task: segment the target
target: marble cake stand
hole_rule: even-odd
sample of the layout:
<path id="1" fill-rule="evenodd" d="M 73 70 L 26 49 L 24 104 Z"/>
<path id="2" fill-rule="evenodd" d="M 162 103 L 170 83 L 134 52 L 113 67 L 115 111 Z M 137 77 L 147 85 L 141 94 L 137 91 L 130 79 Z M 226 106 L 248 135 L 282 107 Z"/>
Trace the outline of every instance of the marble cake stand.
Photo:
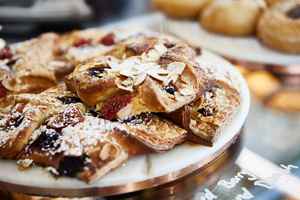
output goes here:
<path id="1" fill-rule="evenodd" d="M 2 190 L 26 193 L 34 195 L 51 196 L 83 197 L 86 196 L 107 196 L 128 193 L 154 187 L 176 180 L 202 168 L 206 167 L 217 158 L 236 141 L 245 122 L 249 110 L 250 100 L 249 91 L 246 83 L 240 74 L 230 63 L 219 57 L 211 53 L 204 51 L 200 58 L 205 61 L 207 65 L 218 66 L 230 74 L 235 84 L 241 92 L 241 104 L 231 121 L 223 128 L 220 136 L 212 147 L 208 147 L 200 145 L 182 144 L 170 151 L 163 153 L 137 157 L 129 160 L 126 164 L 105 176 L 105 177 L 91 184 L 87 184 L 83 182 L 69 178 L 63 178 L 55 179 L 44 170 L 38 167 L 25 171 L 18 171 L 15 162 L 0 160 L 0 186 Z"/>

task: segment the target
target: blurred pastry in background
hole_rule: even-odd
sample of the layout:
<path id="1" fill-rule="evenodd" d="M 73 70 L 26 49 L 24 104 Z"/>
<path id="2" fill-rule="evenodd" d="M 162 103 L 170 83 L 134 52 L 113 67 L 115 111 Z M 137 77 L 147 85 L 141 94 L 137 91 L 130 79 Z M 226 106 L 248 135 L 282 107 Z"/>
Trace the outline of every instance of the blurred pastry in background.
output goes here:
<path id="1" fill-rule="evenodd" d="M 212 0 L 153 0 L 153 6 L 162 11 L 169 16 L 179 18 L 192 18 L 197 17 L 203 8 L 209 4 Z"/>
<path id="2" fill-rule="evenodd" d="M 272 7 L 264 13 L 259 21 L 258 28 L 258 36 L 262 41 L 265 44 L 271 48 L 273 48 L 283 52 L 290 53 L 300 53 L 300 0 L 287 0 L 285 1 L 281 1 Z"/>
<path id="3" fill-rule="evenodd" d="M 265 105 L 274 109 L 290 112 L 299 112 L 300 110 L 300 92 L 298 87 L 298 89 L 288 88 L 290 89 L 282 90 L 280 91 L 275 93 L 266 99 L 264 103 Z"/>
<path id="4" fill-rule="evenodd" d="M 264 2 L 259 1 L 247 0 L 216 0 L 205 9 L 202 14 L 200 18 L 200 22 L 204 28 L 210 31 L 224 34 L 232 36 L 242 36 L 249 35 L 254 33 L 256 28 L 257 22 L 263 10 Z"/>
<path id="5" fill-rule="evenodd" d="M 265 0 L 268 6 L 271 6 L 275 4 L 280 1 L 282 0 Z"/>
<path id="6" fill-rule="evenodd" d="M 277 91 L 281 86 L 280 81 L 273 76 L 269 73 L 265 71 L 261 70 L 261 71 L 254 72 L 247 76 L 247 80 L 250 90 L 254 95 L 260 99 L 263 99 L 269 96 L 273 93 Z"/>

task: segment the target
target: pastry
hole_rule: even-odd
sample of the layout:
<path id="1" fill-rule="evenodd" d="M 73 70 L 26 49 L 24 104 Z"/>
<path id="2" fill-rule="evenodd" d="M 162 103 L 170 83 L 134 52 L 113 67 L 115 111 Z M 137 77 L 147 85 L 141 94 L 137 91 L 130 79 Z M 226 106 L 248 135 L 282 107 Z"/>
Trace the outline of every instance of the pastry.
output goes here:
<path id="1" fill-rule="evenodd" d="M 103 118 L 110 120 L 117 119 L 125 119 L 146 112 L 171 112 L 194 100 L 201 87 L 204 79 L 195 68 L 196 63 L 192 61 L 195 57 L 195 51 L 188 46 L 180 43 L 172 42 L 159 38 L 141 36 L 143 39 L 139 39 L 134 43 L 126 41 L 120 45 L 124 48 L 117 53 L 113 50 L 110 54 L 116 57 L 106 56 L 77 66 L 73 73 L 68 76 L 65 81 L 70 90 L 74 91 L 81 99 L 84 102 L 90 106 L 96 106 L 97 110 L 101 113 Z M 119 59 L 114 58 L 119 57 Z"/>
<path id="2" fill-rule="evenodd" d="M 78 103 L 79 98 L 71 96 L 71 92 L 63 91 L 64 85 L 51 89 L 47 90 L 40 94 L 25 94 L 17 95 L 12 98 L 11 105 L 11 111 L 6 113 L 1 113 L 0 130 L 0 158 L 15 158 L 25 147 L 28 143 L 33 133 L 48 117 L 52 115 L 60 112 L 70 105 L 74 105 L 83 110 L 86 108 L 80 103 Z"/>
<path id="3" fill-rule="evenodd" d="M 97 29 L 89 29 L 81 31 L 75 31 L 62 35 L 59 40 L 59 53 L 70 63 L 74 66 L 89 59 L 102 55 L 109 51 L 119 39 L 118 34 L 114 32 L 110 32 L 104 31 Z"/>
<path id="4" fill-rule="evenodd" d="M 1 116 L 0 121 L 0 157 L 3 158 L 13 159 L 24 149 L 31 136 L 33 131 L 42 123 L 45 118 L 44 111 L 45 108 L 39 107 L 32 107 L 28 105 L 20 103 L 15 105 L 11 112 Z"/>
<path id="5" fill-rule="evenodd" d="M 171 0 L 173 1 L 167 0 L 153 0 L 153 6 L 162 11 L 166 14 L 172 17 L 183 18 L 192 18 L 197 17 L 200 13 L 212 0 L 184 0 L 186 1 L 178 0 Z"/>
<path id="6" fill-rule="evenodd" d="M 126 120 L 122 124 L 124 128 L 123 129 L 136 139 L 144 144 L 151 149 L 155 151 L 164 151 L 172 149 L 176 145 L 181 143 L 185 140 L 187 135 L 187 131 L 177 126 L 171 122 L 167 120 L 160 118 L 157 116 L 147 113 L 149 114 L 142 114 L 131 118 Z"/>
<path id="7" fill-rule="evenodd" d="M 262 11 L 262 4 L 257 1 L 249 0 L 216 0 L 206 8 L 200 18 L 200 22 L 203 27 L 209 31 L 219 33 L 225 34 L 231 36 L 243 36 L 253 34 L 255 31 L 257 22 Z"/>
<path id="8" fill-rule="evenodd" d="M 190 104 L 168 115 L 169 118 L 176 123 L 190 132 L 189 139 L 197 143 L 202 143 L 212 145 L 217 137 L 221 129 L 236 110 L 240 103 L 240 99 L 239 94 L 236 90 L 226 83 L 222 81 L 214 80 L 210 80 L 205 91 L 201 94 L 199 98 Z"/>
<path id="9" fill-rule="evenodd" d="M 9 66 L 10 72 L 9 80 L 5 81 L 6 82 L 2 81 L 2 85 L 8 90 L 16 93 L 29 92 L 40 92 L 57 84 L 59 77 L 62 77 L 72 71 L 72 67 L 69 66 L 65 61 L 60 59 L 56 54 L 56 45 L 58 41 L 59 37 L 57 34 L 52 33 L 48 33 L 42 35 L 37 38 L 33 39 L 7 47 L 0 50 L 3 51 L 11 51 L 11 56 L 7 62 L 6 60 L 6 65 Z"/>
<path id="10" fill-rule="evenodd" d="M 28 167 L 25 162 L 30 162 L 47 167 L 48 169 L 53 175 L 60 176 L 76 177 L 84 181 L 89 182 L 96 180 L 119 166 L 128 159 L 128 154 L 118 141 L 114 134 L 123 134 L 116 129 L 116 125 L 110 122 L 90 116 L 83 116 L 80 111 L 73 107 L 53 117 L 39 129 L 35 132 L 36 136 L 32 139 L 32 143 L 28 146 L 23 154 L 20 158 L 19 163 L 24 167 Z M 63 117 L 67 115 L 68 115 L 73 117 Z"/>
<path id="11" fill-rule="evenodd" d="M 293 53 L 297 54 L 300 53 L 300 0 L 287 0 L 285 1 L 281 1 L 265 12 L 260 19 L 258 25 L 258 36 L 264 44 L 271 48 L 284 52 L 289 53 Z"/>
<path id="12" fill-rule="evenodd" d="M 275 94 L 275 92 L 269 96 L 265 99 L 264 100 L 264 104 L 271 108 L 276 109 L 287 112 L 296 112 L 300 111 L 300 94 L 297 88 L 291 88 L 283 88 L 282 90 L 278 90 Z"/>
<path id="13" fill-rule="evenodd" d="M 278 2 L 282 0 L 266 0 L 266 2 L 268 6 L 272 6 Z"/>

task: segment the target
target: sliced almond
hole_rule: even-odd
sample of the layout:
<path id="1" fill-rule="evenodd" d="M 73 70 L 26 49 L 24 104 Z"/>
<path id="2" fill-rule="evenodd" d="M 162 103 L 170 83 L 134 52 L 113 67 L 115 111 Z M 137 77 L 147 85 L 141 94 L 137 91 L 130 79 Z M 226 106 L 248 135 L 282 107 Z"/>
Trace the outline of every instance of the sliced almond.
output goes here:
<path id="1" fill-rule="evenodd" d="M 121 81 L 117 81 L 116 86 L 117 84 L 117 87 L 121 89 L 126 91 L 133 92 L 133 89 L 134 83 L 132 78 L 128 78 L 125 80 Z"/>
<path id="2" fill-rule="evenodd" d="M 147 76 L 147 74 L 146 73 L 142 73 L 137 76 L 136 77 L 134 81 L 134 86 L 135 86 L 139 85 L 143 83 Z"/>
<path id="3" fill-rule="evenodd" d="M 112 154 L 115 148 L 112 144 L 108 143 L 106 144 L 105 144 L 100 152 L 99 157 L 100 159 L 104 161 L 108 159 L 112 156 L 113 156 Z"/>
<path id="4" fill-rule="evenodd" d="M 181 74 L 182 74 L 185 68 L 186 64 L 181 62 L 173 62 L 169 64 L 168 63 L 167 70 L 170 72 L 175 73 L 180 75 Z"/>
<path id="5" fill-rule="evenodd" d="M 160 56 L 167 52 L 168 49 L 162 44 L 158 44 L 154 46 L 154 49 L 158 51 L 156 52 L 158 52 Z"/>
<path id="6" fill-rule="evenodd" d="M 180 94 L 182 94 L 184 96 L 189 96 L 194 95 L 195 92 L 194 91 L 192 87 L 188 86 L 188 87 L 183 88 L 179 90 Z"/>

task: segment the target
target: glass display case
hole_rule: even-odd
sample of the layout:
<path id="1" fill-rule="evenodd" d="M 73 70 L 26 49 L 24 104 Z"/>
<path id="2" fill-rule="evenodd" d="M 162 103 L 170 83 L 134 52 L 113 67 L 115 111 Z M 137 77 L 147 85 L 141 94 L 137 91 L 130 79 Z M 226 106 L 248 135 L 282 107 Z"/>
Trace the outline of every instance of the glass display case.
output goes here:
<path id="1" fill-rule="evenodd" d="M 259 62 L 255 63 L 224 56 L 234 64 L 247 81 L 251 94 L 251 109 L 242 132 L 233 144 L 214 160 L 195 172 L 171 182 L 148 189 L 131 193 L 108 197 L 94 197 L 90 199 L 171 199 L 199 199 L 203 200 L 228 199 L 288 200 L 300 198 L 300 64 L 284 65 L 264 64 Z M 150 24 L 148 28 L 157 31 L 174 34 L 169 28 L 170 24 L 167 19 L 160 14 L 155 13 L 150 1 L 144 0 L 77 1 L 76 6 L 67 1 L 29 1 L 25 3 L 6 1 L 1 0 L 0 5 L 0 22 L 2 26 L 0 37 L 12 42 L 20 41 L 50 30 L 61 32 L 75 29 L 107 25 L 111 23 L 119 23 L 130 17 L 131 23 L 144 19 Z M 0 199 L 30 199 L 28 191 L 24 191 L 25 195 L 13 192 L 8 188 L 1 187 Z M 47 13 L 42 17 L 35 17 L 33 10 L 37 9 L 38 5 L 40 10 L 35 12 L 43 12 L 43 8 L 53 8 L 56 14 Z M 55 6 L 61 7 L 58 11 Z M 189 34 L 194 34 L 192 29 Z M 78 8 L 75 13 L 74 7 Z M 51 19 L 46 14 L 51 15 Z"/>

